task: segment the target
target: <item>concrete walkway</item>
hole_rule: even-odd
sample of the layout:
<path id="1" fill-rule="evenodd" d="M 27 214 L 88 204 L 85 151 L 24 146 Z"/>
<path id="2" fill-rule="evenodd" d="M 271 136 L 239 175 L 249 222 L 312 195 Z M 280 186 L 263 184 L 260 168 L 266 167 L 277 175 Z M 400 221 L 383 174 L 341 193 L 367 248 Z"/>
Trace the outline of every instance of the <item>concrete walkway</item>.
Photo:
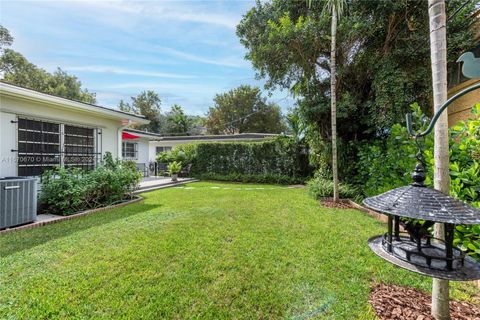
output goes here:
<path id="1" fill-rule="evenodd" d="M 135 194 L 143 193 L 144 192 L 151 191 L 163 188 L 170 187 L 187 183 L 197 181 L 197 180 L 190 178 L 181 178 L 179 177 L 177 182 L 173 182 L 170 177 L 146 177 L 140 182 L 139 187 Z"/>

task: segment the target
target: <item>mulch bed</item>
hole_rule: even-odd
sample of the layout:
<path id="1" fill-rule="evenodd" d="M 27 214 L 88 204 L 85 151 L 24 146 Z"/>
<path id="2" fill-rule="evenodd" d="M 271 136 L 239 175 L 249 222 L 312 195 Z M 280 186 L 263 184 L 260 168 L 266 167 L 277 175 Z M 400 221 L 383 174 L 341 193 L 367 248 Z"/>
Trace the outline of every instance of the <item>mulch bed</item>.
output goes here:
<path id="1" fill-rule="evenodd" d="M 326 198 L 324 199 L 320 199 L 320 203 L 322 207 L 332 208 L 349 209 L 356 208 L 353 206 L 347 201 L 340 199 L 339 203 L 332 200 L 334 199 L 330 198 Z"/>
<path id="2" fill-rule="evenodd" d="M 435 320 L 430 314 L 431 308 L 431 296 L 415 289 L 391 285 L 380 284 L 373 288 L 371 293 L 369 302 L 371 303 L 378 317 L 383 320 Z M 480 307 L 467 302 L 450 301 L 450 314 L 452 319 L 459 320 L 480 320 Z"/>

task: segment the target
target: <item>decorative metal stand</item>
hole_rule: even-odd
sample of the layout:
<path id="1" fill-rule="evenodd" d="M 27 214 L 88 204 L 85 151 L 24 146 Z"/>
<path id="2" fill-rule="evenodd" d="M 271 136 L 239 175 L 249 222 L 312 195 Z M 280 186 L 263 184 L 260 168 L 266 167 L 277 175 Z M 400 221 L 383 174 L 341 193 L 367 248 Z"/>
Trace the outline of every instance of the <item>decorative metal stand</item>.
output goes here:
<path id="1" fill-rule="evenodd" d="M 480 210 L 470 206 L 439 191 L 426 187 L 424 183 L 425 177 L 423 156 L 418 142 L 419 150 L 416 157 L 419 161 L 412 176 L 413 181 L 412 185 L 397 188 L 376 196 L 365 199 L 363 203 L 372 210 L 388 215 L 388 230 L 384 235 L 373 237 L 368 242 L 371 249 L 382 258 L 396 265 L 421 274 L 441 279 L 462 281 L 480 279 L 480 263 L 460 250 L 453 245 L 455 225 L 465 225 L 480 224 Z M 408 133 L 416 140 L 430 133 L 442 112 L 454 101 L 466 94 L 480 88 L 480 82 L 465 89 L 447 100 L 433 117 L 427 129 L 423 132 L 414 134 L 412 128 L 411 114 L 406 115 Z M 428 229 L 436 223 L 444 223 L 445 229 L 444 240 L 433 238 Z M 406 232 L 400 232 L 401 225 Z"/>

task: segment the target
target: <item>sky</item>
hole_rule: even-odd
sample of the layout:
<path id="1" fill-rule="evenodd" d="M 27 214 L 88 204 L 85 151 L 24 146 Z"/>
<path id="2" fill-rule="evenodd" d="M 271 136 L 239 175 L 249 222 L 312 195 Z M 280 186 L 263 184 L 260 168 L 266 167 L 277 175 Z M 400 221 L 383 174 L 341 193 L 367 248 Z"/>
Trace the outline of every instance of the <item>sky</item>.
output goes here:
<path id="1" fill-rule="evenodd" d="M 144 90 L 154 90 L 161 96 L 163 112 L 167 110 L 174 104 L 180 104 L 188 114 L 204 115 L 212 105 L 215 94 L 225 92 L 244 83 L 263 88 L 263 80 L 255 80 L 255 73 L 249 61 L 244 59 L 246 51 L 235 34 L 236 26 L 247 11 L 254 6 L 254 0 L 192 1 L 79 1 L 30 1 L 18 0 L 10 1 L 0 0 L 0 23 L 7 28 L 15 39 L 12 48 L 25 56 L 29 61 L 51 72 L 58 67 L 77 76 L 85 88 L 97 94 L 97 104 L 116 108 L 120 99 L 127 100 Z M 278 103 L 284 112 L 293 105 L 293 100 L 287 91 L 276 91 L 269 94 L 268 101 Z"/>

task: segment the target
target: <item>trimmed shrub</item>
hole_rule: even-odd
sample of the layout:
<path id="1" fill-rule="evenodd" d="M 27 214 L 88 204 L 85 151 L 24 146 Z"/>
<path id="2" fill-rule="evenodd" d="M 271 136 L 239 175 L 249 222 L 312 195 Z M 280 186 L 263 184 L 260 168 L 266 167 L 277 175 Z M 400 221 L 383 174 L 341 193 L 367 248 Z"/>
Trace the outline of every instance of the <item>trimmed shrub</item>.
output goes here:
<path id="1" fill-rule="evenodd" d="M 102 164 L 92 171 L 83 171 L 77 168 L 58 168 L 47 171 L 42 175 L 42 191 L 40 197 L 40 201 L 43 211 L 53 214 L 68 215 L 81 211 L 92 209 L 114 204 L 133 197 L 133 192 L 141 179 L 141 175 L 136 169 L 135 163 L 130 161 L 123 162 L 111 160 L 111 154 L 107 153 Z"/>
<path id="2" fill-rule="evenodd" d="M 210 174 L 196 175 L 197 179 L 208 180 L 227 181 L 247 183 L 263 183 L 286 184 L 301 184 L 305 183 L 305 177 L 292 177 L 283 175 L 261 174 L 234 174 L 221 175 L 217 174 Z"/>
<path id="3" fill-rule="evenodd" d="M 215 175 L 219 176 L 238 175 L 252 176 L 257 175 L 266 177 L 271 176 L 303 177 L 307 175 L 308 171 L 308 161 L 307 156 L 302 153 L 302 148 L 292 139 L 288 137 L 279 137 L 274 139 L 258 142 L 198 143 L 196 147 L 195 157 L 193 162 L 192 171 L 193 175 Z"/>

